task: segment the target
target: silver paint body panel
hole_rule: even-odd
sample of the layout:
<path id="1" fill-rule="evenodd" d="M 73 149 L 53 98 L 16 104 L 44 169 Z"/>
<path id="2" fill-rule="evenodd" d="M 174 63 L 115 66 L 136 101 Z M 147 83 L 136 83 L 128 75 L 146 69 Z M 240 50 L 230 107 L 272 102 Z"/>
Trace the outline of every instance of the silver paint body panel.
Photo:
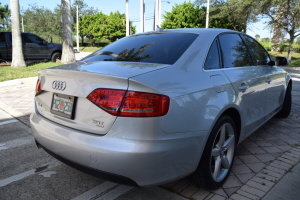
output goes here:
<path id="1" fill-rule="evenodd" d="M 35 98 L 35 110 L 30 119 L 34 137 L 41 144 L 58 155 L 81 165 L 124 176 L 134 180 L 139 186 L 149 186 L 161 184 L 184 177 L 196 170 L 208 137 L 217 119 L 228 109 L 234 109 L 239 113 L 241 120 L 241 128 L 239 138 L 239 143 L 274 115 L 281 108 L 290 76 L 283 70 L 276 66 L 255 66 L 210 70 L 203 70 L 205 59 L 211 44 L 218 34 L 225 32 L 236 32 L 227 30 L 215 29 L 179 29 L 171 31 L 196 33 L 200 35 L 179 59 L 173 65 L 121 62 L 79 62 L 40 71 L 40 78 L 44 92 Z M 87 100 L 86 96 L 96 88 L 111 88 L 162 94 L 170 97 L 170 110 L 165 116 L 152 118 L 139 118 L 117 117 L 108 114 Z M 58 92 L 50 86 L 54 80 L 66 81 L 67 87 L 62 93 L 78 97 L 74 121 L 50 114 L 49 107 L 53 92 Z M 105 123 L 105 127 L 97 127 L 92 122 L 93 118 Z M 239 88 L 245 85 L 247 89 L 243 91 Z M 270 83 L 266 82 L 271 79 Z"/>

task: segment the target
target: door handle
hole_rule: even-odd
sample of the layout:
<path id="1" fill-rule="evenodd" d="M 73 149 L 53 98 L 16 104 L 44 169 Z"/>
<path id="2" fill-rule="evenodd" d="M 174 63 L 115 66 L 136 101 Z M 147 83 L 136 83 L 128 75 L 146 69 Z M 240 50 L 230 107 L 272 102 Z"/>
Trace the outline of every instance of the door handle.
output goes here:
<path id="1" fill-rule="evenodd" d="M 271 84 L 269 83 L 273 80 L 268 77 L 266 80 L 266 82 L 269 84 Z"/>
<path id="2" fill-rule="evenodd" d="M 30 45 L 30 46 L 27 47 L 32 48 L 34 47 Z"/>
<path id="3" fill-rule="evenodd" d="M 244 92 L 250 87 L 244 83 L 243 82 L 239 88 L 240 91 Z"/>

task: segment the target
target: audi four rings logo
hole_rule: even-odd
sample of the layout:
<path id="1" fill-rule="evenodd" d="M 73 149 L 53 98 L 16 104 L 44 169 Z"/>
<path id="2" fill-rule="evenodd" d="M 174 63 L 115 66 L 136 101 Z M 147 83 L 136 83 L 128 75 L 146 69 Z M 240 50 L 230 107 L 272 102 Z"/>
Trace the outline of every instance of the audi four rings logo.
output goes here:
<path id="1" fill-rule="evenodd" d="M 52 88 L 57 90 L 61 90 L 61 91 L 65 90 L 66 86 L 66 82 L 64 81 L 53 81 Z"/>

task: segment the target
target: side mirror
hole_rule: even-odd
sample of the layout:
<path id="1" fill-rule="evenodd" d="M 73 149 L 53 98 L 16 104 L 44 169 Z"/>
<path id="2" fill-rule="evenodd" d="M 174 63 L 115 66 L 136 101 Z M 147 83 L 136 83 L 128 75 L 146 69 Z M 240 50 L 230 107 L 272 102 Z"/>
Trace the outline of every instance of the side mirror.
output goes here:
<path id="1" fill-rule="evenodd" d="M 47 43 L 44 39 L 42 43 L 43 45 L 47 45 Z"/>
<path id="2" fill-rule="evenodd" d="M 289 60 L 289 59 L 285 57 L 281 57 L 277 56 L 276 58 L 275 56 L 275 65 L 278 66 L 284 66 L 288 65 L 290 61 Z"/>

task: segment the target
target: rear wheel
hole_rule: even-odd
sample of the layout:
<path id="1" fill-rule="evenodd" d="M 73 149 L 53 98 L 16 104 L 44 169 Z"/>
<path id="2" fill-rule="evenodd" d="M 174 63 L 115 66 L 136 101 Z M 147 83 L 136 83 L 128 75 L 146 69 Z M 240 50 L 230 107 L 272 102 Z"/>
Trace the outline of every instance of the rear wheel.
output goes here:
<path id="1" fill-rule="evenodd" d="M 201 186 L 207 189 L 211 190 L 219 188 L 226 180 L 230 172 L 233 162 L 235 153 L 236 139 L 236 130 L 234 122 L 229 116 L 225 115 L 218 120 L 209 137 L 199 164 L 198 167 L 191 177 L 192 181 L 198 186 Z"/>
<path id="2" fill-rule="evenodd" d="M 286 91 L 285 98 L 283 103 L 282 108 L 276 115 L 278 117 L 284 118 L 289 116 L 291 110 L 292 100 L 292 96 L 291 92 L 292 88 L 290 84 L 289 84 Z"/>
<path id="3" fill-rule="evenodd" d="M 60 52 L 57 52 L 53 53 L 53 54 L 51 58 L 51 61 L 53 62 L 57 62 L 56 61 L 58 58 L 60 61 L 61 57 L 61 53 Z"/>

